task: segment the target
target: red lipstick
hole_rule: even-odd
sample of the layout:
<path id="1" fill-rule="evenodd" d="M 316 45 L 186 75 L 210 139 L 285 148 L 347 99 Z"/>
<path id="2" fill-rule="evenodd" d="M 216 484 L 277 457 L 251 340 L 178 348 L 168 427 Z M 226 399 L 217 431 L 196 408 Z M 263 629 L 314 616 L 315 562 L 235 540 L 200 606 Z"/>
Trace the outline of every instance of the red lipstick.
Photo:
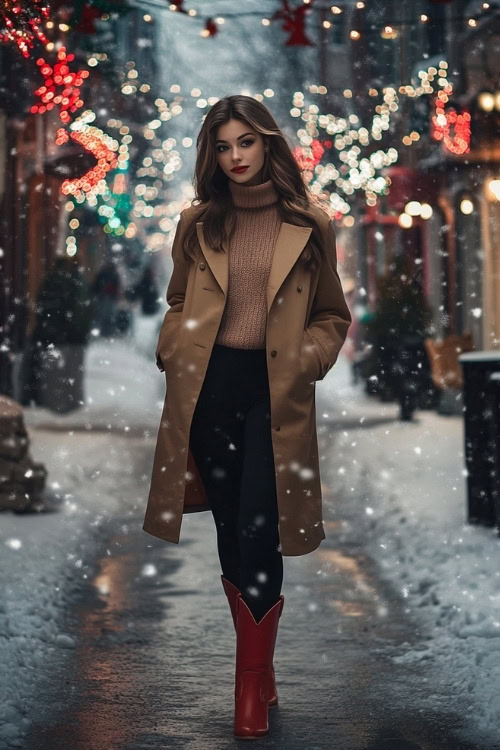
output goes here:
<path id="1" fill-rule="evenodd" d="M 231 169 L 231 172 L 238 173 L 242 173 L 248 169 L 250 167 L 246 166 L 238 166 Z"/>

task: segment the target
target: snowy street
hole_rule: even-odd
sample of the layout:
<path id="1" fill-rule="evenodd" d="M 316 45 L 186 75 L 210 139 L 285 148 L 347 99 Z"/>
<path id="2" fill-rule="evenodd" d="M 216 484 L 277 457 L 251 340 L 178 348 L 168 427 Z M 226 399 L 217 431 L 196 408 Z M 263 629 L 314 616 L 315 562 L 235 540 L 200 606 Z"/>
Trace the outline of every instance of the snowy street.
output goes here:
<path id="1" fill-rule="evenodd" d="M 222 590 L 213 521 L 208 513 L 184 516 L 180 545 L 167 544 L 144 533 L 141 528 L 164 386 L 151 355 L 154 331 L 151 323 L 136 334 L 136 341 L 94 342 L 87 352 L 86 407 L 62 418 L 39 408 L 25 409 L 33 456 L 48 465 L 48 487 L 62 499 L 59 512 L 24 515 L 2 513 L 0 559 L 2 589 L 0 658 L 4 667 L 0 695 L 0 747 L 32 750 L 166 748 L 233 748 L 232 728 L 235 638 L 227 602 Z M 465 525 L 462 417 L 442 417 L 431 411 L 417 411 L 414 424 L 397 422 L 397 404 L 379 402 L 351 385 L 348 361 L 342 357 L 317 389 L 317 416 L 322 472 L 326 539 L 312 555 L 284 559 L 284 607 L 275 655 L 279 707 L 270 711 L 270 736 L 263 741 L 276 747 L 353 750 L 499 748 L 500 700 L 499 541 L 493 530 Z"/>
<path id="2" fill-rule="evenodd" d="M 282 750 L 500 750 L 500 78 L 500 0 L 245 0 L 0 0 L 0 750 L 225 750 L 248 738 Z"/>

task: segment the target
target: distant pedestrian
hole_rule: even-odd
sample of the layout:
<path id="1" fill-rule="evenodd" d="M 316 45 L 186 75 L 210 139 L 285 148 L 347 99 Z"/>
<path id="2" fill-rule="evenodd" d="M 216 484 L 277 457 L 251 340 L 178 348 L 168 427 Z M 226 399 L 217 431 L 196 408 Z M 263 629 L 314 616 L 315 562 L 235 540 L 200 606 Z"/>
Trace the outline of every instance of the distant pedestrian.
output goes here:
<path id="1" fill-rule="evenodd" d="M 144 269 L 143 273 L 139 281 L 136 285 L 134 289 L 136 297 L 141 302 L 141 312 L 145 315 L 154 315 L 160 310 L 159 298 L 159 294 L 151 264 L 149 263 Z"/>
<path id="2" fill-rule="evenodd" d="M 273 657 L 282 604 L 283 555 L 293 556 L 309 554 L 325 539 L 315 415 L 315 382 L 324 378 L 336 361 L 352 321 L 337 271 L 335 232 L 328 215 L 313 203 L 287 141 L 267 107 L 250 96 L 238 95 L 221 98 L 208 112 L 198 136 L 195 175 L 196 203 L 181 213 L 172 249 L 173 269 L 167 292 L 168 309 L 161 329 L 156 353 L 158 367 L 166 373 L 167 394 L 159 431 L 144 530 L 167 541 L 178 544 L 183 513 L 210 510 L 214 518 L 223 585 L 230 604 L 237 637 L 234 734 L 238 737 L 253 739 L 268 733 L 268 707 L 277 704 Z"/>
<path id="3" fill-rule="evenodd" d="M 98 271 L 92 285 L 92 291 L 95 301 L 95 323 L 100 332 L 100 336 L 109 337 L 116 334 L 116 326 L 117 306 L 121 291 L 121 283 L 119 273 L 113 261 L 107 260 Z"/>
<path id="4" fill-rule="evenodd" d="M 44 277 L 38 291 L 35 309 L 36 319 L 29 346 L 23 402 L 29 404 L 32 399 L 38 404 L 62 411 L 78 408 L 82 399 L 83 363 L 84 349 L 89 341 L 93 315 L 90 290 L 82 269 L 77 259 L 63 256 L 56 258 Z"/>

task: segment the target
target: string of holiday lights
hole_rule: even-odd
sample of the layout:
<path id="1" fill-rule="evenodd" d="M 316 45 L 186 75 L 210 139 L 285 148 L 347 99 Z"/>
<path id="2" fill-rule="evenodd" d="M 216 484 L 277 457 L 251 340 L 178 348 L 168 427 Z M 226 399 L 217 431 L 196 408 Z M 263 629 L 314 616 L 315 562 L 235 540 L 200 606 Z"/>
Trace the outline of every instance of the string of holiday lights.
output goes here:
<path id="1" fill-rule="evenodd" d="M 70 132 L 61 127 L 56 133 L 56 145 L 63 145 L 71 139 L 79 144 L 96 158 L 97 165 L 80 178 L 63 181 L 60 190 L 64 195 L 73 195 L 77 202 L 87 201 L 89 205 L 97 207 L 99 216 L 109 219 L 104 231 L 113 231 L 118 228 L 116 214 L 119 210 L 123 215 L 122 201 L 116 200 L 116 211 L 111 211 L 106 202 L 111 201 L 110 191 L 105 181 L 106 175 L 117 167 L 125 169 L 128 164 L 128 149 L 125 142 L 118 147 L 118 143 L 100 129 L 89 124 L 95 119 L 95 113 L 87 109 L 70 127 Z M 58 61 L 53 67 L 42 58 L 37 59 L 37 64 L 44 79 L 44 85 L 35 90 L 35 95 L 41 98 L 42 104 L 33 105 L 29 110 L 34 114 L 43 114 L 57 106 L 59 117 L 64 124 L 68 125 L 71 119 L 71 115 L 84 105 L 80 88 L 89 75 L 89 70 L 71 71 L 70 64 L 75 58 L 74 54 L 67 54 L 65 47 L 61 47 L 57 54 Z M 102 204 L 99 205 L 98 196 L 102 196 Z M 120 153 L 117 158 L 114 152 L 118 149 Z"/>
<path id="2" fill-rule="evenodd" d="M 362 149 L 383 138 L 383 132 L 390 129 L 391 119 L 399 109 L 399 97 L 395 88 L 387 87 L 382 90 L 383 101 L 375 107 L 375 113 L 369 128 L 362 126 L 357 115 L 353 113 L 346 118 L 322 113 L 316 104 L 306 105 L 302 91 L 295 94 L 290 114 L 296 118 L 301 118 L 305 125 L 296 132 L 300 145 L 295 151 L 296 157 L 311 191 L 331 216 L 337 220 L 347 216 L 351 207 L 348 199 L 359 191 L 363 191 L 367 205 L 375 206 L 379 195 L 386 195 L 390 187 L 390 178 L 382 173 L 384 169 L 397 161 L 399 157 L 397 148 L 379 149 L 366 157 L 362 157 Z M 470 149 L 470 115 L 467 111 L 459 114 L 454 110 L 444 110 L 453 92 L 452 84 L 447 80 L 448 68 L 446 61 L 441 61 L 439 69 L 433 66 L 419 72 L 420 86 L 407 85 L 399 87 L 399 94 L 414 97 L 426 95 L 435 96 L 435 114 L 432 118 L 432 137 L 441 141 L 448 151 L 455 154 L 464 154 Z M 413 131 L 402 139 L 403 145 L 410 146 L 420 139 L 419 133 Z M 310 94 L 324 94 L 327 90 L 322 86 L 310 86 Z M 375 97 L 379 95 L 378 90 L 371 88 L 368 95 Z M 353 92 L 346 89 L 345 96 L 349 99 Z M 321 139 L 321 131 L 325 131 L 327 138 Z M 326 163 L 321 163 L 324 156 Z M 434 83 L 437 76 L 436 89 Z"/>
<path id="3" fill-rule="evenodd" d="M 71 196 L 66 205 L 69 215 L 79 203 L 86 202 L 95 208 L 106 233 L 133 239 L 141 231 L 146 250 L 151 252 L 164 246 L 166 238 L 175 227 L 175 215 L 193 197 L 185 186 L 183 197 L 177 201 L 168 200 L 167 190 L 184 163 L 179 146 L 189 149 L 195 139 L 187 135 L 178 142 L 173 137 L 162 137 L 161 128 L 184 111 L 188 101 L 201 110 L 217 101 L 215 97 L 204 98 L 199 89 L 192 89 L 189 95 L 183 95 L 179 85 L 171 85 L 172 101 L 156 98 L 157 117 L 152 118 L 142 129 L 143 140 L 150 146 L 135 174 L 128 174 L 131 134 L 127 124 L 108 119 L 107 129 L 118 128 L 121 139 L 113 139 L 101 129 L 89 124 L 97 117 L 88 109 L 69 127 L 71 116 L 84 106 L 79 90 L 90 72 L 69 70 L 75 55 L 67 55 L 64 47 L 58 51 L 58 62 L 52 67 L 41 57 L 37 62 L 45 82 L 35 93 L 42 101 L 30 110 L 40 114 L 58 106 L 60 120 L 70 129 L 58 129 L 56 143 L 62 144 L 71 139 L 96 158 L 96 166 L 77 180 L 66 180 L 61 187 L 62 194 Z M 395 148 L 381 149 L 363 156 L 363 149 L 370 149 L 389 127 L 391 118 L 400 106 L 395 88 L 388 87 L 382 90 L 383 102 L 375 106 L 375 114 L 368 128 L 363 127 L 355 113 L 343 118 L 320 114 L 316 104 L 305 109 L 303 93 L 295 93 L 291 117 L 302 117 L 305 126 L 297 131 L 299 143 L 295 153 L 311 192 L 334 219 L 350 226 L 353 220 L 349 214 L 353 196 L 362 190 L 368 205 L 375 205 L 378 197 L 390 190 L 390 180 L 382 173 L 384 168 L 396 162 L 399 156 Z M 470 115 L 446 108 L 453 89 L 446 79 L 447 65 L 442 61 L 439 71 L 432 68 L 421 72 L 421 86 L 401 86 L 398 93 L 412 97 L 435 93 L 431 83 L 435 75 L 442 89 L 436 94 L 435 113 L 432 118 L 432 136 L 452 153 L 460 154 L 468 151 L 470 140 Z M 300 14 L 286 1 L 270 20 L 280 20 L 289 37 L 287 44 L 305 45 L 310 43 L 305 34 L 304 19 L 314 3 L 310 0 Z M 121 91 L 125 97 L 148 92 L 150 85 L 141 81 L 133 63 L 122 82 Z M 403 145 L 413 145 L 418 139 L 418 133 L 413 132 L 403 138 Z M 76 236 L 68 237 L 68 254 L 76 252 Z M 311 86 L 310 93 L 326 93 L 325 86 Z M 384 38 L 392 38 L 393 27 L 383 26 Z M 261 100 L 274 94 L 270 89 L 254 97 Z M 190 14 L 177 3 L 175 12 Z M 332 13 L 338 15 L 343 11 L 337 6 L 332 6 Z M 213 24 L 223 25 L 224 17 L 217 17 Z M 379 96 L 379 91 L 369 88 L 369 96 Z M 228 18 L 256 13 L 232 13 Z M 73 218 L 69 226 L 74 229 L 79 222 Z M 358 38 L 356 30 L 351 30 L 351 39 Z M 353 94 L 345 89 L 344 95 L 348 98 Z M 152 227 L 158 230 L 146 233 Z"/>
<path id="4" fill-rule="evenodd" d="M 203 97 L 200 89 L 194 87 L 189 94 L 183 94 L 179 85 L 173 84 L 169 90 L 173 95 L 171 102 L 159 97 L 154 100 L 156 114 L 142 128 L 142 138 L 149 148 L 135 174 L 124 175 L 129 165 L 128 148 L 134 137 L 126 123 L 110 118 L 105 127 L 118 130 L 121 140 L 113 139 L 102 130 L 90 125 L 97 115 L 88 110 L 71 125 L 69 132 L 62 127 L 57 134 L 57 143 L 62 144 L 72 139 L 96 157 L 97 165 L 80 179 L 65 181 L 61 188 L 63 194 L 73 196 L 67 208 L 86 201 L 95 208 L 105 224 L 105 232 L 132 238 L 140 231 L 147 236 L 146 250 L 153 251 L 163 246 L 167 235 L 175 228 L 174 219 L 181 207 L 194 196 L 185 194 L 177 203 L 166 198 L 169 185 L 182 166 L 183 160 L 175 138 L 162 136 L 162 128 L 174 118 L 189 110 L 188 101 L 200 111 L 215 103 L 216 97 Z M 384 168 L 396 162 L 399 156 L 396 148 L 380 149 L 365 156 L 362 149 L 372 149 L 373 142 L 381 140 L 399 106 L 399 99 L 393 86 L 382 89 L 383 101 L 377 104 L 369 128 L 363 126 L 354 112 L 345 118 L 322 113 L 316 104 L 305 106 L 303 92 L 294 94 L 291 117 L 303 119 L 304 126 L 297 131 L 299 145 L 294 151 L 311 192 L 334 219 L 349 226 L 352 195 L 363 190 L 367 205 L 375 205 L 378 196 L 387 193 L 391 181 L 382 173 Z M 442 60 L 439 69 L 431 67 L 419 73 L 420 85 L 401 86 L 398 93 L 411 97 L 436 94 L 432 83 L 437 76 L 436 113 L 432 119 L 434 137 L 453 153 L 463 153 L 469 147 L 468 113 L 459 114 L 445 108 L 452 94 L 452 86 L 447 80 L 447 64 Z M 41 59 L 37 61 L 46 84 L 36 91 L 42 102 L 31 110 L 40 114 L 58 105 L 60 119 L 67 126 L 72 114 L 84 104 L 79 89 L 90 72 L 69 70 L 75 55 L 68 55 L 64 47 L 58 51 L 58 61 L 53 67 Z M 133 62 L 129 62 L 120 87 L 122 95 L 126 97 L 149 94 L 151 86 L 141 80 Z M 275 95 L 270 88 L 253 96 L 261 101 Z M 309 94 L 325 94 L 328 90 L 323 86 L 310 86 Z M 419 137 L 413 132 L 403 138 L 404 145 L 412 145 Z M 195 137 L 186 136 L 180 140 L 183 148 L 191 148 Z M 379 91 L 370 87 L 368 96 L 379 97 Z M 87 62 L 91 67 L 99 62 L 93 55 Z M 189 120 L 196 129 L 197 118 L 190 116 Z M 353 93 L 346 89 L 343 96 L 350 99 Z M 159 230 L 146 234 L 151 225 Z M 106 178 L 111 178 L 113 189 L 109 188 Z M 130 204 L 124 197 L 130 191 Z"/>
<path id="5" fill-rule="evenodd" d="M 300 145 L 295 151 L 303 170 L 303 176 L 310 190 L 330 216 L 339 221 L 351 211 L 350 199 L 358 191 L 363 191 L 368 205 L 375 205 L 378 195 L 388 193 L 389 180 L 380 173 L 382 169 L 396 162 L 398 158 L 398 152 L 393 146 L 386 150 L 380 149 L 364 157 L 363 150 L 369 148 L 374 140 L 381 140 L 383 131 L 389 130 L 392 89 L 384 89 L 384 104 L 378 106 L 369 129 L 362 125 L 358 116 L 352 112 L 348 117 L 337 117 L 331 114 L 322 114 L 317 104 L 306 105 L 303 92 L 295 92 L 291 116 L 302 120 L 305 126 L 296 130 Z M 312 86 L 308 91 L 313 94 L 321 94 L 324 87 Z M 322 140 L 320 131 L 324 131 L 327 137 Z M 327 163 L 321 163 L 324 156 Z"/>
<path id="6" fill-rule="evenodd" d="M 450 83 L 445 83 L 442 91 L 438 92 L 436 99 L 435 113 L 432 118 L 433 129 L 432 134 L 435 140 L 442 141 L 446 149 L 455 154 L 460 155 L 468 152 L 470 149 L 471 127 L 470 128 L 471 116 L 469 112 L 458 113 L 452 108 L 447 111 L 445 109 L 447 103 L 452 93 L 452 87 Z"/>
<path id="7" fill-rule="evenodd" d="M 222 26 L 228 19 L 247 17 L 260 17 L 263 26 L 269 26 L 275 21 L 281 21 L 282 28 L 288 35 L 285 46 L 314 46 L 314 42 L 307 36 L 305 23 L 306 18 L 319 9 L 323 14 L 327 9 L 314 4 L 316 0 L 307 0 L 292 6 L 290 0 L 281 0 L 281 7 L 270 16 L 266 16 L 264 11 L 234 11 L 213 17 L 201 15 L 195 8 L 185 8 L 185 0 L 173 0 L 165 4 L 160 0 L 128 0 L 124 2 L 117 0 L 22 0 L 0 0 L 0 42 L 15 42 L 23 55 L 28 57 L 36 39 L 46 45 L 50 43 L 40 26 L 46 21 L 47 28 L 58 26 L 59 30 L 91 34 L 96 33 L 95 20 L 108 20 L 113 15 L 128 13 L 132 7 L 167 10 L 185 15 L 204 24 L 199 34 L 204 37 L 215 37 Z M 361 29 L 353 28 L 349 30 L 349 39 L 357 41 L 368 35 L 379 34 L 385 41 L 398 38 L 400 30 L 405 27 L 413 28 L 426 23 L 432 23 L 432 15 L 422 12 L 418 18 L 399 19 L 395 24 L 369 22 L 369 27 Z M 320 27 L 310 22 L 307 29 L 336 29 L 336 20 L 347 10 L 351 11 L 354 7 L 341 4 L 331 5 L 332 21 L 324 17 Z M 477 12 L 467 19 L 468 26 L 475 27 L 487 13 L 500 13 L 494 3 L 483 2 Z M 51 8 L 64 22 L 47 21 Z M 366 6 L 365 0 L 357 0 L 355 9 L 362 11 Z M 463 20 L 462 16 L 449 20 Z M 154 19 L 148 14 L 149 21 Z"/>
<path id="8" fill-rule="evenodd" d="M 79 144 L 96 158 L 97 164 L 84 175 L 79 178 L 64 181 L 61 186 L 61 192 L 65 195 L 73 195 L 80 200 L 86 193 L 92 192 L 94 195 L 105 192 L 107 188 L 105 180 L 107 173 L 116 168 L 120 159 L 128 158 L 122 154 L 117 157 L 118 142 L 109 136 L 100 129 L 89 124 L 96 116 L 93 112 L 89 111 L 84 113 L 71 124 L 69 133 L 63 128 L 58 129 L 56 136 L 56 144 L 61 145 L 67 142 L 70 138 Z"/>
<path id="9" fill-rule="evenodd" d="M 73 31 L 83 34 L 94 34 L 97 30 L 95 24 L 96 20 L 107 20 L 112 15 L 122 15 L 131 11 L 132 7 L 127 3 L 120 0 L 0 0 L 0 43 L 15 42 L 24 57 L 28 58 L 36 40 L 45 45 L 51 44 L 45 33 L 41 28 L 44 23 L 47 29 L 57 29 L 64 32 Z"/>
<path id="10" fill-rule="evenodd" d="M 50 5 L 54 13 L 54 17 L 58 20 L 65 30 L 70 30 L 82 34 L 93 34 L 97 32 L 96 21 L 106 21 L 113 15 L 123 15 L 131 11 L 132 7 L 128 3 L 121 0 L 49 0 Z"/>
<path id="11" fill-rule="evenodd" d="M 30 51 L 33 47 L 36 39 L 46 45 L 49 41 L 41 27 L 44 21 L 49 18 L 49 9 L 47 3 L 41 0 L 0 0 L 0 42 L 14 43 L 25 58 L 29 57 Z"/>
<path id="12" fill-rule="evenodd" d="M 384 132 L 389 130 L 392 116 L 399 110 L 399 97 L 393 86 L 382 90 L 383 101 L 376 105 L 373 118 L 368 129 L 362 126 L 357 115 L 353 113 L 346 118 L 320 114 L 318 105 L 304 106 L 304 94 L 296 92 L 290 113 L 293 118 L 301 117 L 306 125 L 297 132 L 299 144 L 294 153 L 313 194 L 333 218 L 340 220 L 350 219 L 351 201 L 356 192 L 363 191 L 368 205 L 375 205 L 378 196 L 388 193 L 391 180 L 382 174 L 383 170 L 398 160 L 399 154 L 397 148 L 380 149 L 364 157 L 362 151 L 383 138 Z M 140 219 L 153 216 L 159 220 L 161 232 L 155 235 L 155 246 L 160 247 L 164 240 L 163 232 L 168 234 L 174 227 L 173 218 L 184 205 L 183 201 L 159 203 L 153 211 L 148 204 L 146 185 L 140 182 L 135 191 L 139 198 L 134 207 L 135 218 Z M 189 94 L 183 94 L 180 86 L 173 84 L 170 90 L 175 96 L 170 105 L 163 99 L 156 99 L 160 118 L 167 121 L 185 111 L 190 100 L 202 110 L 218 100 L 214 97 L 204 98 L 200 89 L 194 87 Z M 438 75 L 438 83 L 444 90 L 438 92 L 437 102 L 445 104 L 442 97 L 451 96 L 452 89 L 446 78 L 448 65 L 443 61 L 439 70 L 432 67 L 420 73 L 421 85 L 416 87 L 409 85 L 400 87 L 399 94 L 409 96 L 435 95 L 434 77 Z M 413 144 L 421 137 L 414 130 L 410 135 L 402 137 L 404 146 Z M 253 95 L 261 101 L 274 96 L 273 89 L 267 89 L 262 93 Z M 327 94 L 326 86 L 312 86 L 308 89 L 311 94 Z M 181 145 L 188 149 L 193 145 L 194 137 L 184 137 Z M 331 149 L 338 150 L 338 164 L 333 164 L 331 160 Z M 124 89 L 131 95 L 137 85 L 124 84 Z M 150 176 L 156 178 L 158 173 L 149 160 L 147 170 L 153 168 Z M 370 87 L 368 94 L 377 98 L 380 92 Z M 182 160 L 179 154 L 176 171 L 181 168 Z M 345 89 L 345 96 L 350 99 L 353 93 Z M 330 154 L 330 160 L 325 165 L 321 161 Z M 172 149 L 176 146 L 175 139 L 169 139 Z M 137 175 L 139 179 L 147 172 L 139 170 Z M 325 131 L 326 139 L 321 139 L 320 130 Z M 185 203 L 193 197 L 185 195 Z M 445 147 L 449 147 L 449 140 L 444 140 Z M 162 152 L 155 149 L 156 157 Z M 146 130 L 147 137 L 152 134 Z M 336 189 L 330 189 L 333 183 Z"/>
<path id="13" fill-rule="evenodd" d="M 426 70 L 419 71 L 418 76 L 420 80 L 420 85 L 416 87 L 411 86 L 401 86 L 398 91 L 411 97 L 418 97 L 424 95 L 435 95 L 435 112 L 431 119 L 432 127 L 431 133 L 434 140 L 442 141 L 445 148 L 452 153 L 459 155 L 466 153 L 470 150 L 471 128 L 471 117 L 469 112 L 465 111 L 459 114 L 454 108 L 445 109 L 453 94 L 453 86 L 448 80 L 448 64 L 445 60 L 439 62 L 439 69 L 432 65 Z M 403 137 L 403 145 L 410 146 L 419 139 L 419 135 L 415 131 Z M 432 84 L 437 77 L 437 92 Z"/>
<path id="14" fill-rule="evenodd" d="M 283 30 L 289 34 L 286 46 L 314 46 L 306 33 L 305 19 L 317 11 L 326 12 L 328 8 L 315 4 L 315 0 L 306 0 L 294 6 L 287 0 L 281 0 L 281 8 L 270 15 L 266 15 L 266 11 L 256 10 L 243 10 L 227 12 L 219 15 L 204 15 L 194 8 L 187 8 L 184 0 L 165 1 L 159 0 L 128 0 L 131 4 L 151 11 L 155 8 L 163 11 L 167 10 L 176 13 L 180 13 L 202 24 L 200 35 L 204 37 L 214 37 L 227 20 L 238 18 L 260 18 L 262 26 L 269 27 L 273 21 L 281 20 Z M 432 12 L 426 12 L 415 17 L 399 19 L 396 23 L 378 22 L 371 21 L 368 28 L 353 28 L 349 30 L 349 38 L 353 41 L 358 41 L 367 36 L 378 35 L 385 39 L 396 39 L 399 35 L 399 30 L 405 28 L 417 28 L 433 22 Z M 354 5 L 338 3 L 331 5 L 329 9 L 333 19 L 324 18 L 320 25 L 308 22 L 308 29 L 335 29 L 336 23 L 345 12 L 354 10 L 363 11 L 366 7 L 365 0 L 358 0 Z M 470 15 L 466 21 L 469 26 L 475 27 L 487 13 L 499 14 L 499 10 L 490 2 L 483 2 L 476 12 Z M 462 21 L 464 16 L 451 16 L 449 21 Z M 433 4 L 440 4 L 437 0 Z"/>
<path id="15" fill-rule="evenodd" d="M 305 93 L 295 92 L 290 113 L 291 117 L 302 120 L 304 126 L 297 130 L 298 145 L 294 152 L 312 194 L 333 219 L 351 227 L 354 218 L 350 214 L 353 198 L 361 191 L 368 205 L 375 205 L 379 196 L 387 194 L 390 188 L 390 179 L 384 173 L 384 169 L 398 161 L 399 151 L 393 146 L 364 154 L 390 130 L 391 120 L 399 110 L 400 96 L 416 97 L 436 95 L 436 112 L 444 106 L 452 94 L 451 84 L 447 80 L 447 62 L 441 61 L 439 69 L 431 67 L 419 73 L 420 86 L 406 85 L 399 88 L 369 89 L 369 96 L 383 99 L 375 105 L 373 119 L 366 128 L 354 112 L 345 117 L 321 113 L 318 104 L 305 105 Z M 154 252 L 165 245 L 165 241 L 175 228 L 175 217 L 193 198 L 192 189 L 185 184 L 175 190 L 179 199 L 172 200 L 167 197 L 167 192 L 184 161 L 179 148 L 190 149 L 195 142 L 194 133 L 185 134 L 179 141 L 172 137 L 162 137 L 161 129 L 174 118 L 184 114 L 192 130 L 197 128 L 197 118 L 193 117 L 192 107 L 202 111 L 216 102 L 218 97 L 204 97 L 199 87 L 184 93 L 179 85 L 171 84 L 171 102 L 159 96 L 154 102 L 158 114 L 142 127 L 142 137 L 150 146 L 135 173 L 130 175 L 127 182 L 131 200 L 128 220 L 118 219 L 116 209 L 112 204 L 113 192 L 102 183 L 100 199 L 107 205 L 98 211 L 108 219 L 104 230 L 130 239 L 140 235 L 146 252 Z M 149 84 L 141 81 L 134 64 L 129 62 L 130 68 L 124 77 L 121 87 L 122 95 L 129 97 L 151 89 Z M 132 140 L 130 129 L 120 120 L 111 118 L 105 123 L 108 130 L 115 129 L 129 145 Z M 468 144 L 454 143 L 449 131 L 443 140 L 444 147 L 457 153 Z M 86 200 L 92 205 L 98 204 L 94 190 L 80 195 L 80 201 Z M 421 137 L 414 131 L 403 138 L 403 145 L 413 145 Z M 272 88 L 252 95 L 260 101 L 275 96 Z M 328 93 L 326 87 L 311 85 L 308 94 L 321 95 Z M 345 90 L 345 98 L 352 98 L 352 92 Z"/>
<path id="16" fill-rule="evenodd" d="M 165 236 L 176 227 L 173 219 L 178 207 L 166 198 L 167 191 L 183 163 L 175 138 L 169 136 L 169 122 L 183 113 L 183 107 L 179 97 L 174 96 L 172 102 L 167 102 L 163 97 L 158 97 L 153 101 L 156 113 L 143 127 L 142 136 L 147 147 L 132 178 L 132 188 L 130 220 L 125 233 L 126 238 L 134 237 L 140 228 L 143 239 L 147 233 L 147 246 L 150 251 L 158 249 L 165 243 Z M 127 97 L 149 92 L 150 88 L 148 83 L 141 81 L 139 73 L 133 62 L 128 62 L 129 68 L 121 85 L 121 93 Z M 122 132 L 123 124 L 111 118 L 106 124 L 110 129 L 114 127 Z M 192 139 L 184 139 L 183 145 L 187 147 L 192 144 Z M 161 231 L 155 232 L 157 226 Z"/>
<path id="17" fill-rule="evenodd" d="M 161 128 L 184 110 L 175 97 L 170 104 L 158 97 L 154 103 L 157 115 L 138 130 L 135 122 L 132 128 L 120 119 L 108 118 L 105 129 L 118 131 L 112 149 L 118 151 L 117 163 L 112 162 L 107 170 L 108 181 L 95 169 L 80 179 L 64 183 L 64 192 L 74 197 L 66 206 L 69 213 L 84 202 L 97 211 L 106 233 L 131 239 L 140 231 L 148 249 L 152 251 L 164 245 L 166 236 L 176 227 L 173 219 L 177 208 L 165 198 L 168 185 L 182 165 L 183 161 L 177 149 L 175 139 L 161 136 Z M 120 88 L 122 95 L 127 97 L 148 94 L 151 85 L 140 81 L 134 62 L 129 61 Z M 85 114 L 85 131 L 102 144 L 107 137 L 101 129 L 88 130 L 88 122 L 96 118 L 96 114 L 89 110 Z M 135 173 L 129 172 L 129 146 L 134 141 L 135 151 L 145 152 Z M 158 225 L 161 231 L 147 235 L 147 230 Z M 92 56 L 87 62 L 92 66 L 98 61 Z M 141 136 L 145 146 L 139 143 Z M 61 140 L 66 137 L 61 132 Z"/>

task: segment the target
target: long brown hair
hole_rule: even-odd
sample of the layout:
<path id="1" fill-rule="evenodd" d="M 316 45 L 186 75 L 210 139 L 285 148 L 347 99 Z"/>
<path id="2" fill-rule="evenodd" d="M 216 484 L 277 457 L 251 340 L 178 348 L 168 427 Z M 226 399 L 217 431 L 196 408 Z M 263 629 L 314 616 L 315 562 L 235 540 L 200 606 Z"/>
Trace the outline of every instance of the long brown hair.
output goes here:
<path id="1" fill-rule="evenodd" d="M 261 134 L 267 146 L 263 170 L 263 181 L 271 179 L 278 194 L 277 206 L 281 221 L 301 226 L 312 226 L 313 230 L 301 256 L 306 267 L 312 269 L 321 263 L 322 253 L 321 233 L 318 223 L 310 210 L 312 204 L 299 167 L 285 138 L 274 118 L 265 105 L 252 97 L 243 95 L 232 95 L 221 99 L 213 105 L 207 114 L 197 138 L 197 156 L 194 175 L 195 201 L 201 212 L 186 231 L 185 241 L 188 249 L 192 251 L 196 243 L 196 220 L 203 219 L 204 236 L 209 246 L 219 252 L 224 252 L 223 243 L 230 240 L 235 227 L 235 214 L 227 177 L 217 163 L 216 146 L 217 128 L 231 119 L 236 119 L 248 125 L 256 132 Z"/>

